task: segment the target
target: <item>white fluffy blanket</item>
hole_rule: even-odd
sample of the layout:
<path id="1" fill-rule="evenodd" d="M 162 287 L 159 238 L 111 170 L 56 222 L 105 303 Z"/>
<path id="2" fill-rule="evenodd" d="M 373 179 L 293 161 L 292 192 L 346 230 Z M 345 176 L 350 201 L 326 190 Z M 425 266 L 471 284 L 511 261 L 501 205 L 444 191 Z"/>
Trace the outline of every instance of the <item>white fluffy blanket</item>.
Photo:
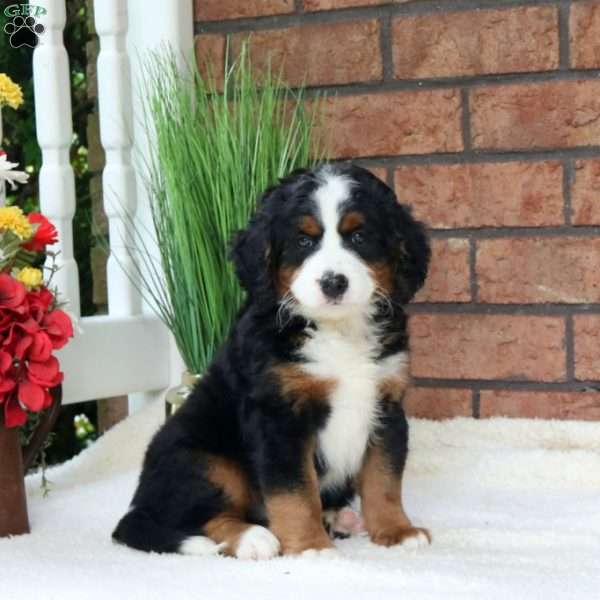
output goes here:
<path id="1" fill-rule="evenodd" d="M 339 556 L 280 558 L 265 562 L 246 562 L 224 557 L 193 557 L 174 555 L 148 555 L 111 544 L 110 533 L 132 496 L 144 448 L 160 420 L 163 408 L 157 404 L 126 420 L 77 458 L 48 472 L 53 488 L 48 498 L 41 497 L 38 475 L 28 478 L 29 508 L 33 534 L 0 541 L 0 600 L 137 600 L 225 599 L 230 600 L 339 599 L 509 599 L 600 598 L 600 423 L 554 422 L 498 419 L 483 421 L 462 419 L 441 423 L 412 421 L 411 450 L 405 485 L 405 506 L 416 524 L 429 527 L 434 537 L 432 546 L 415 550 L 376 547 L 363 537 L 338 542 Z"/>

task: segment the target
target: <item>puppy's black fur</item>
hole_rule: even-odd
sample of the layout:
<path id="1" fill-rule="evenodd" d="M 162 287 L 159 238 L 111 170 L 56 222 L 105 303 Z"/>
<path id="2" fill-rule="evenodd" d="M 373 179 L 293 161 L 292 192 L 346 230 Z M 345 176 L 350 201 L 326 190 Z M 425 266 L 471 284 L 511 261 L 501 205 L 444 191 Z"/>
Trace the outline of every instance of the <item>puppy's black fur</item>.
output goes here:
<path id="1" fill-rule="evenodd" d="M 298 170 L 264 193 L 247 228 L 234 237 L 231 254 L 240 281 L 248 296 L 227 340 L 186 403 L 158 430 L 147 451 L 140 480 L 128 513 L 122 518 L 113 534 L 114 539 L 142 551 L 177 552 L 187 537 L 204 534 L 205 523 L 233 509 L 231 496 L 208 475 L 215 456 L 225 459 L 244 474 L 249 499 L 243 509 L 243 521 L 270 526 L 264 500 L 271 495 L 297 490 L 306 480 L 304 458 L 307 444 L 326 424 L 331 408 L 326 397 L 303 403 L 300 407 L 285 396 L 273 370 L 274 364 L 303 364 L 302 342 L 319 325 L 280 310 L 281 290 L 278 284 L 280 273 L 299 268 L 307 256 L 307 250 L 294 243 L 300 218 L 315 211 L 312 196 L 319 184 L 317 171 Z M 372 319 L 377 328 L 379 360 L 408 349 L 407 320 L 403 307 L 424 283 L 430 251 L 424 229 L 397 200 L 392 190 L 364 169 L 346 164 L 328 167 L 355 182 L 349 204 L 363 213 L 365 240 L 355 251 L 366 264 L 385 265 L 391 275 L 387 303 L 377 301 Z M 373 437 L 378 439 L 393 471 L 401 477 L 407 454 L 407 424 L 401 404 L 384 395 L 379 400 L 380 419 Z M 355 481 L 350 477 L 346 484 L 320 494 L 323 509 L 344 507 L 355 494 Z M 318 477 L 324 476 L 328 467 L 315 448 L 314 463 Z"/>

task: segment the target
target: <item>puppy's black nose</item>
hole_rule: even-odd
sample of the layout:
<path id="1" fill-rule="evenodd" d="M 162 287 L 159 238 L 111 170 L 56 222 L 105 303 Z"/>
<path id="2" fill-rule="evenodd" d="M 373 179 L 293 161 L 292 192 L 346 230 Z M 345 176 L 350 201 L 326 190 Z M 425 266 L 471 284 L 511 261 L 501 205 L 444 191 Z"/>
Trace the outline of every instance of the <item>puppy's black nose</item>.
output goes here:
<path id="1" fill-rule="evenodd" d="M 346 276 L 342 274 L 336 274 L 331 271 L 327 271 L 320 280 L 320 284 L 323 294 L 329 298 L 334 299 L 338 298 L 344 294 L 348 287 L 348 280 Z"/>

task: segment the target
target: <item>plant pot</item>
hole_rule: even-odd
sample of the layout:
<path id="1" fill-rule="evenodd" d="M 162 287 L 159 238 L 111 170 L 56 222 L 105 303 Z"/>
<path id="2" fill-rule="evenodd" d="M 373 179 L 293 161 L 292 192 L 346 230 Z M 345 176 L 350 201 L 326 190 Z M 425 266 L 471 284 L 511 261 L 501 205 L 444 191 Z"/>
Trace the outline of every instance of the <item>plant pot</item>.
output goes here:
<path id="1" fill-rule="evenodd" d="M 7 428 L 0 422 L 0 537 L 29 533 L 29 527 L 24 480 L 24 472 L 18 428 Z"/>
<path id="2" fill-rule="evenodd" d="M 166 418 L 168 418 L 174 414 L 188 398 L 197 382 L 201 379 L 201 375 L 197 374 L 192 374 L 185 370 L 182 374 L 182 380 L 181 384 L 168 390 L 165 399 L 165 404 Z"/>
<path id="3" fill-rule="evenodd" d="M 20 443 L 19 428 L 5 428 L 3 418 L 0 414 L 0 537 L 24 534 L 30 532 L 28 517 L 24 478 L 27 470 L 32 465 L 34 460 L 55 423 L 60 410 L 61 398 L 61 386 L 50 390 L 54 398 L 53 404 L 43 415 L 27 447 L 22 449 Z"/>

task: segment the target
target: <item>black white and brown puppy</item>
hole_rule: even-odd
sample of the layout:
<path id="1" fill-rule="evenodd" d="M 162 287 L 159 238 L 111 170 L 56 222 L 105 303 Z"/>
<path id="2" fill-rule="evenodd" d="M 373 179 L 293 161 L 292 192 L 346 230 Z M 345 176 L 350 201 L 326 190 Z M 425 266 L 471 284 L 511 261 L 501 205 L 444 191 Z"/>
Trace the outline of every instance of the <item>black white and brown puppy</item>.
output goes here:
<path id="1" fill-rule="evenodd" d="M 372 542 L 383 545 L 427 542 L 428 531 L 413 526 L 402 508 L 401 481 L 407 455 L 408 428 L 401 401 L 407 385 L 408 354 L 407 319 L 403 308 L 425 281 L 430 252 L 424 229 L 397 200 L 392 190 L 363 168 L 349 165 L 324 165 L 315 169 L 295 172 L 264 193 L 249 226 L 234 238 L 232 256 L 239 280 L 247 292 L 247 301 L 239 314 L 228 339 L 184 406 L 160 429 L 148 448 L 139 484 L 128 513 L 122 519 L 113 534 L 114 539 L 139 550 L 193 554 L 222 553 L 243 558 L 265 558 L 333 547 L 322 516 L 347 506 L 356 493 L 360 496 L 365 525 Z"/>

